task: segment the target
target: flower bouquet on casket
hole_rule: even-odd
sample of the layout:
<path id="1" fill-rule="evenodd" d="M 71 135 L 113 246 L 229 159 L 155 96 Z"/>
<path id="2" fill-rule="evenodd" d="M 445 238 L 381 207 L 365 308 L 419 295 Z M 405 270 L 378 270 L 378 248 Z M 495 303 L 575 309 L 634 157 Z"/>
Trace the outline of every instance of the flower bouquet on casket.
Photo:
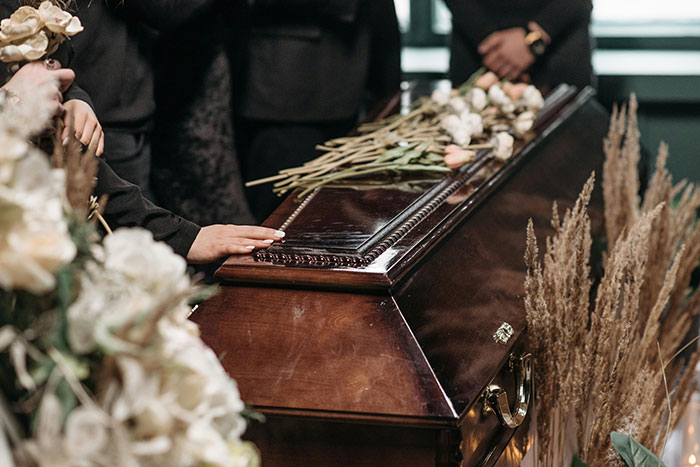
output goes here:
<path id="1" fill-rule="evenodd" d="M 478 149 L 491 149 L 490 156 L 503 162 L 513 155 L 514 138 L 522 138 L 529 132 L 544 101 L 540 92 L 532 85 L 501 80 L 493 73 L 481 69 L 459 88 L 446 92 L 437 89 L 431 96 L 419 99 L 406 114 L 399 114 L 374 122 L 360 125 L 357 136 L 337 138 L 316 147 L 325 153 L 301 166 L 282 170 L 278 175 L 246 183 L 246 187 L 275 181 L 273 191 L 281 195 L 300 187 L 300 198 L 318 187 L 341 180 L 360 177 L 383 172 L 396 173 L 447 173 L 473 161 Z"/>
<path id="2" fill-rule="evenodd" d="M 241 413 L 244 409 L 235 382 L 229 378 L 213 351 L 201 341 L 196 325 L 188 320 L 189 302 L 206 292 L 189 281 L 184 260 L 163 243 L 155 242 L 149 232 L 139 229 L 119 229 L 101 241 L 93 225 L 84 219 L 89 191 L 79 184 L 85 160 L 64 163 L 72 173 L 52 167 L 48 156 L 27 142 L 45 129 L 52 115 L 42 88 L 22 91 L 19 103 L 4 102 L 0 115 L 0 466 L 258 466 L 260 458 L 254 446 L 239 439 L 247 426 Z"/>

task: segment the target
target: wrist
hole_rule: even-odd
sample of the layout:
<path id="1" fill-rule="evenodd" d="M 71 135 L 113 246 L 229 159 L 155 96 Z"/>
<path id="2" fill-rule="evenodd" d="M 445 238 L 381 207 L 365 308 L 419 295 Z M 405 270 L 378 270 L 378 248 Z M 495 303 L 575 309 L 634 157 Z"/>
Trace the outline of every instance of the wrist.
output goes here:
<path id="1" fill-rule="evenodd" d="M 546 51 L 549 42 L 545 38 L 542 31 L 538 29 L 531 29 L 525 36 L 524 40 L 526 45 L 531 53 L 536 59 L 543 55 Z"/>

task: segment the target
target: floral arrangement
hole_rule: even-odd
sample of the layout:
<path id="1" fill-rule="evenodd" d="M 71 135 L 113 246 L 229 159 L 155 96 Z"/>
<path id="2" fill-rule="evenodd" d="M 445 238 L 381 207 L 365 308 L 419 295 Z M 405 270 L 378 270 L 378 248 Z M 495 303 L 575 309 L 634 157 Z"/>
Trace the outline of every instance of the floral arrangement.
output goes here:
<path id="1" fill-rule="evenodd" d="M 674 186 L 666 169 L 667 147 L 661 144 L 654 175 L 640 203 L 637 165 L 640 155 L 635 99 L 633 95 L 628 110 L 614 111 L 604 148 L 603 187 L 608 250 L 603 262 L 604 273 L 594 290 L 591 275 L 592 238 L 587 208 L 593 188 L 593 178 L 588 181 L 574 207 L 560 220 L 556 204 L 553 209 L 555 235 L 547 239 L 544 260 L 540 261 L 532 222 L 528 228 L 526 259 L 528 270 L 525 284 L 528 330 L 535 357 L 537 422 L 536 465 L 545 467 L 564 466 L 659 466 L 669 430 L 676 425 L 696 387 L 695 369 L 700 359 L 700 349 L 693 349 L 692 322 L 700 311 L 700 289 L 691 287 L 691 276 L 700 258 L 700 227 L 695 216 L 700 205 L 700 191 L 683 182 Z"/>
<path id="2" fill-rule="evenodd" d="M 15 64 L 25 61 L 33 61 L 45 59 L 56 51 L 59 45 L 68 37 L 75 35 L 83 30 L 80 20 L 47 0 L 41 3 L 38 8 L 23 6 L 17 9 L 9 18 L 3 19 L 0 23 L 0 60 L 7 63 Z"/>
<path id="3" fill-rule="evenodd" d="M 478 149 L 491 149 L 490 156 L 501 161 L 509 159 L 513 153 L 514 137 L 521 138 L 532 128 L 537 114 L 544 104 L 541 93 L 532 85 L 501 80 L 493 73 L 481 69 L 460 87 L 448 93 L 437 90 L 429 97 L 421 98 L 406 115 L 395 115 L 377 122 L 361 125 L 356 136 L 337 138 L 316 147 L 325 153 L 302 166 L 283 170 L 277 175 L 246 183 L 246 187 L 276 181 L 273 189 L 279 196 L 300 187 L 299 198 L 320 186 L 343 179 L 358 177 L 380 172 L 410 173 L 421 172 L 447 173 L 473 161 Z"/>
<path id="4" fill-rule="evenodd" d="M 259 455 L 253 445 L 240 440 L 247 424 L 242 415 L 244 408 L 235 383 L 225 372 L 216 355 L 200 339 L 196 325 L 188 320 L 189 302 L 207 291 L 191 283 L 184 260 L 163 243 L 155 242 L 149 232 L 139 229 L 119 229 L 101 241 L 93 225 L 84 219 L 89 193 L 83 185 L 90 176 L 52 167 L 48 156 L 27 142 L 50 124 L 49 89 L 17 90 L 22 97 L 18 103 L 6 102 L 0 111 L 0 466 L 236 466 L 259 466 Z M 82 173 L 89 166 L 79 149 L 66 152 L 60 165 Z"/>

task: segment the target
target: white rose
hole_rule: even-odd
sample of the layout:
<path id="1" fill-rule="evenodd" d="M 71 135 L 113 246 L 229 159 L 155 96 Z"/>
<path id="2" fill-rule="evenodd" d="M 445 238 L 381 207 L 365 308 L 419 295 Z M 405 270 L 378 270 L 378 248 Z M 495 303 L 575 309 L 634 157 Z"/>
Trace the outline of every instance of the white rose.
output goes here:
<path id="1" fill-rule="evenodd" d="M 488 91 L 488 97 L 493 104 L 499 107 L 501 107 L 506 104 L 511 103 L 510 99 L 500 87 L 497 84 L 490 87 Z"/>
<path id="2" fill-rule="evenodd" d="M 173 252 L 172 248 L 162 242 L 156 242 L 153 238 L 152 233 L 144 229 L 136 228 L 120 228 L 104 240 L 105 262 L 105 269 L 122 274 L 126 280 L 146 291 L 157 294 L 166 292 L 170 294 L 183 291 L 191 284 L 186 273 L 187 265 L 184 259 Z"/>
<path id="3" fill-rule="evenodd" d="M 36 34 L 43 26 L 43 22 L 39 13 L 35 8 L 28 6 L 22 6 L 15 11 L 10 17 L 0 21 L 0 42 L 7 43 L 16 41 Z"/>
<path id="4" fill-rule="evenodd" d="M 512 156 L 513 152 L 514 138 L 509 134 L 505 132 L 501 132 L 492 137 L 491 143 L 494 147 L 492 151 L 492 155 L 499 160 L 504 161 L 508 159 Z"/>
<path id="5" fill-rule="evenodd" d="M 72 36 L 82 31 L 83 29 L 80 20 L 69 13 L 54 5 L 49 1 L 44 1 L 39 7 L 38 12 L 44 23 L 46 28 L 52 32 L 62 34 L 66 36 Z"/>
<path id="6" fill-rule="evenodd" d="M 17 47 L 25 60 L 29 61 L 33 61 L 41 59 L 46 54 L 49 47 L 49 41 L 48 37 L 44 31 L 39 31 L 39 32 L 23 40 L 22 42 L 16 43 Z"/>
<path id="7" fill-rule="evenodd" d="M 440 106 L 444 106 L 448 104 L 450 97 L 449 93 L 442 91 L 438 89 L 435 89 L 432 93 L 430 98 Z"/>
<path id="8" fill-rule="evenodd" d="M 460 118 L 456 115 L 450 114 L 442 119 L 441 124 L 442 128 L 446 130 L 449 134 L 456 132 L 462 127 L 462 123 Z"/>
<path id="9" fill-rule="evenodd" d="M 528 85 L 523 92 L 522 96 L 520 97 L 519 102 L 521 104 L 527 109 L 536 111 L 542 108 L 544 104 L 544 100 L 541 93 L 536 87 L 532 85 Z"/>
<path id="10" fill-rule="evenodd" d="M 458 115 L 463 112 L 468 110 L 468 106 L 465 100 L 458 96 L 453 96 L 449 101 L 449 105 L 451 112 Z"/>
<path id="11" fill-rule="evenodd" d="M 532 127 L 534 123 L 536 117 L 534 112 L 530 111 L 525 111 L 519 115 L 516 119 L 513 124 L 513 128 L 516 136 L 521 137 L 525 135 Z"/>
<path id="12" fill-rule="evenodd" d="M 488 103 L 488 98 L 486 92 L 480 88 L 476 87 L 471 89 L 467 92 L 466 97 L 472 109 L 477 112 L 481 112 L 485 108 Z"/>
<path id="13" fill-rule="evenodd" d="M 62 202 L 58 193 L 61 187 L 55 186 L 56 181 L 45 156 L 33 151 L 18 161 L 11 170 L 10 180 L 0 186 L 0 287 L 7 289 L 19 289 L 38 294 L 44 293 L 52 289 L 55 284 L 54 273 L 63 265 L 75 258 L 76 248 L 70 237 L 67 225 L 63 215 Z"/>
<path id="14" fill-rule="evenodd" d="M 465 111 L 460 116 L 460 120 L 462 125 L 467 131 L 471 137 L 480 136 L 483 132 L 483 122 L 481 116 L 478 114 Z"/>

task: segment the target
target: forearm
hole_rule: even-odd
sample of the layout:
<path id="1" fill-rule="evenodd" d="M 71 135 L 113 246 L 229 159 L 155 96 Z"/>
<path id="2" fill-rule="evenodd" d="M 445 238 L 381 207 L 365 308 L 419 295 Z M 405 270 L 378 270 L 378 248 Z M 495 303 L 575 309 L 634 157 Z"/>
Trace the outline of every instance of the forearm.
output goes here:
<path id="1" fill-rule="evenodd" d="M 152 232 L 156 240 L 163 241 L 171 246 L 176 253 L 185 258 L 199 231 L 200 227 L 162 208 L 158 207 L 143 197 L 138 187 L 120 178 L 103 160 L 99 159 L 99 165 L 95 195 L 99 197 L 107 194 L 108 198 L 104 213 L 105 220 L 111 228 L 126 227 L 142 227 Z"/>

